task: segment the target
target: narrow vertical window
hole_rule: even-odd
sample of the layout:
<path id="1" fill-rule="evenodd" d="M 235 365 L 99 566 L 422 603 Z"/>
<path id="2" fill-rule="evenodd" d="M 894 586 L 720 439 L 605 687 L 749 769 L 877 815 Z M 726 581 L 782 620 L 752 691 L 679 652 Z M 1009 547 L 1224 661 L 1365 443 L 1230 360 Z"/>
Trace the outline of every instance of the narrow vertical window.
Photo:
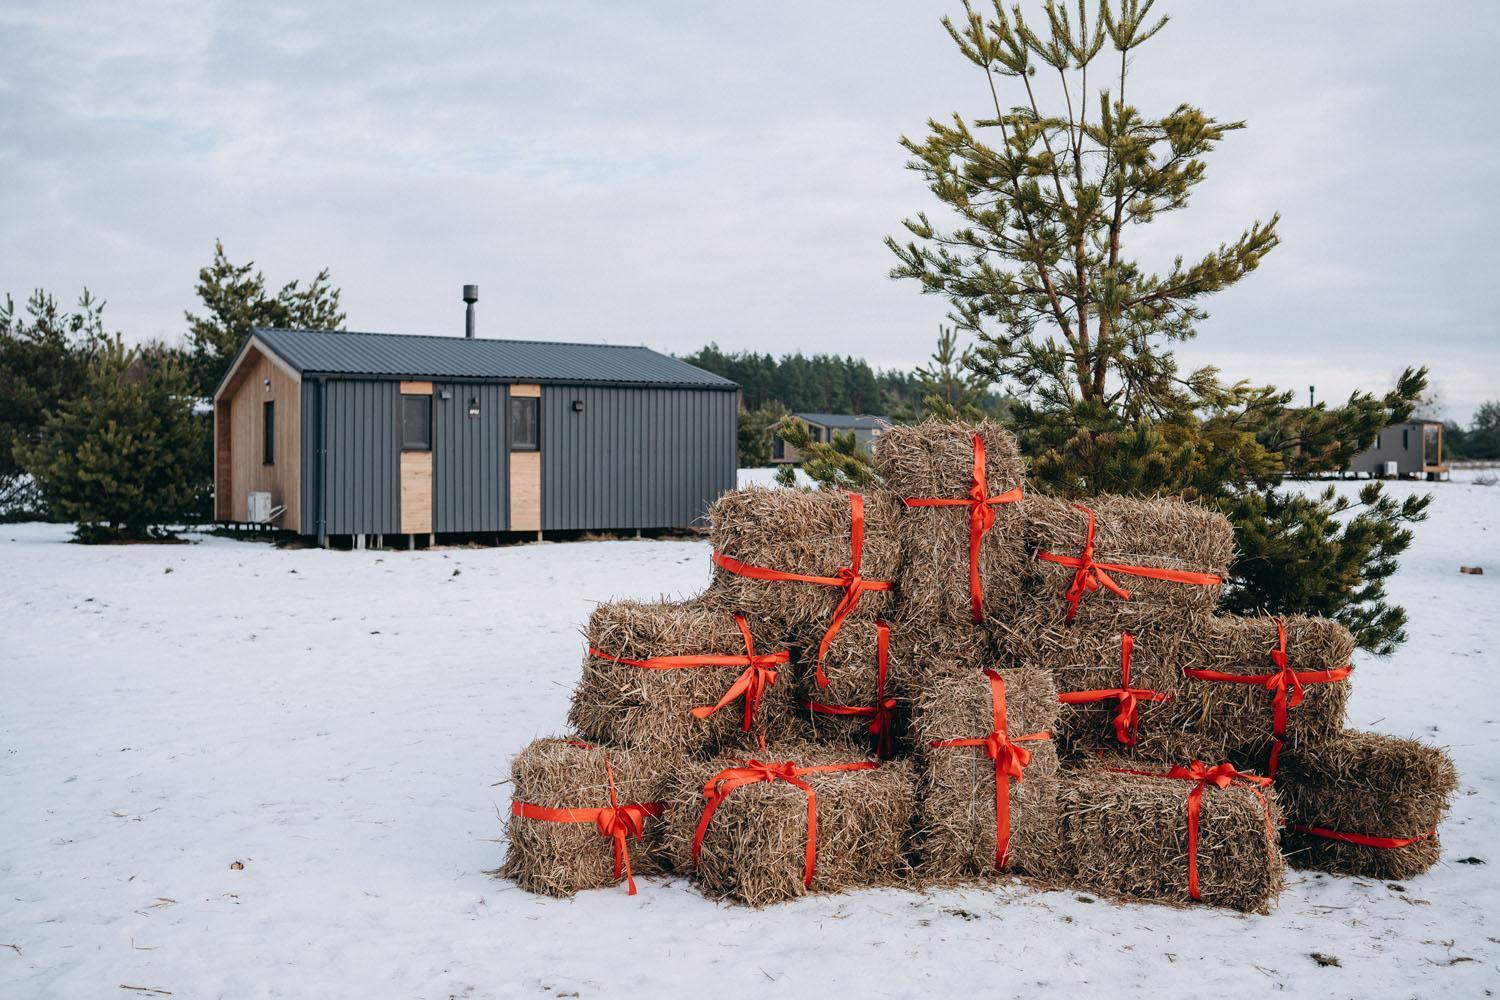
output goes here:
<path id="1" fill-rule="evenodd" d="M 274 451 L 275 429 L 274 401 L 264 401 L 263 406 L 263 465 L 274 465 Z"/>
<path id="2" fill-rule="evenodd" d="M 539 450 L 539 399 L 535 397 L 518 397 L 512 396 L 509 402 L 510 432 L 510 450 L 531 451 Z"/>
<path id="3" fill-rule="evenodd" d="M 1403 429 L 1403 444 L 1402 446 L 1403 450 L 1409 450 L 1410 446 L 1409 439 L 1409 429 Z"/>
<path id="4" fill-rule="evenodd" d="M 402 450 L 407 451 L 430 451 L 432 435 L 432 397 L 428 395 L 401 395 L 401 412 Z"/>

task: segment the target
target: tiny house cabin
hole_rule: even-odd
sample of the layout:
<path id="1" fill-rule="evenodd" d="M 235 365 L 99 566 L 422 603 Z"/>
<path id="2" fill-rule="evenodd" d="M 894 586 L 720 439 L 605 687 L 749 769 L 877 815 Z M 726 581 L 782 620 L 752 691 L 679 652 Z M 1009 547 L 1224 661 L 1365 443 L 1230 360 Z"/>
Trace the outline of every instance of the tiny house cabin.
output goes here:
<path id="1" fill-rule="evenodd" d="M 1435 479 L 1443 477 L 1450 469 L 1443 461 L 1443 425 L 1437 421 L 1418 419 L 1388 426 L 1378 433 L 1373 445 L 1353 459 L 1349 471 L 1355 474 L 1377 477 L 1411 477 Z"/>
<path id="2" fill-rule="evenodd" d="M 892 425 L 890 419 L 882 416 L 815 413 L 797 412 L 772 425 L 772 462 L 776 464 L 789 464 L 802 462 L 802 457 L 798 448 L 783 439 L 778 429 L 791 417 L 799 419 L 807 425 L 813 443 L 825 443 L 831 441 L 835 433 L 854 433 L 857 446 L 865 452 L 872 452 L 875 440 Z"/>
<path id="3" fill-rule="evenodd" d="M 322 331 L 255 329 L 214 393 L 215 519 L 224 523 L 260 523 L 326 541 L 328 536 L 405 536 L 430 540 L 436 536 L 675 528 L 699 524 L 713 499 L 736 484 L 737 384 L 645 347 Z"/>

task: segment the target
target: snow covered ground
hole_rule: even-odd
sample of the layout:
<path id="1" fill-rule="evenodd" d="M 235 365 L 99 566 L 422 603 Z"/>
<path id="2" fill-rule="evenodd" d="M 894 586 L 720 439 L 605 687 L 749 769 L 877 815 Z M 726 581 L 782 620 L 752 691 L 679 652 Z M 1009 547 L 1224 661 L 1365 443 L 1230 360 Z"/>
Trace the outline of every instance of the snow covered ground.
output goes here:
<path id="1" fill-rule="evenodd" d="M 39 524 L 0 527 L 0 997 L 338 997 L 801 996 L 820 989 L 853 996 L 1220 996 L 1270 993 L 1360 997 L 1477 996 L 1500 985 L 1500 652 L 1500 488 L 1456 483 L 1427 487 L 1437 499 L 1390 590 L 1411 611 L 1411 641 L 1392 659 L 1358 658 L 1352 724 L 1450 746 L 1463 778 L 1438 869 L 1403 886 L 1296 873 L 1273 916 L 1103 903 L 1085 895 L 1024 889 L 916 894 L 882 889 L 756 911 L 706 902 L 681 880 L 549 901 L 482 874 L 500 863 L 505 764 L 527 740 L 560 730 L 582 649 L 578 628 L 597 599 L 690 594 L 708 579 L 707 545 L 697 541 L 615 541 L 403 553 L 294 551 L 207 537 L 192 545 L 91 548 L 64 544 L 67 529 Z M 1489 575 L 1459 575 L 1458 565 L 1478 563 Z"/>

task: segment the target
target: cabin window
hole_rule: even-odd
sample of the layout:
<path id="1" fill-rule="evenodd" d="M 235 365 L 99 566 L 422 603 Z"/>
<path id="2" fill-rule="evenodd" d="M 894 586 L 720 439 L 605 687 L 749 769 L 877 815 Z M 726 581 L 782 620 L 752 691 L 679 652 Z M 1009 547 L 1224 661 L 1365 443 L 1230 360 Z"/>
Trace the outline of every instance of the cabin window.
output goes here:
<path id="1" fill-rule="evenodd" d="M 512 396 L 509 401 L 510 431 L 510 446 L 512 450 L 532 451 L 539 449 L 539 399 L 535 397 L 524 397 Z"/>
<path id="2" fill-rule="evenodd" d="M 811 441 L 815 443 L 821 443 L 823 439 L 823 428 L 816 426 L 810 428 L 810 433 Z"/>
<path id="3" fill-rule="evenodd" d="M 1402 446 L 1403 450 L 1410 450 L 1409 435 L 1409 429 L 1403 429 L 1403 444 Z"/>
<path id="4" fill-rule="evenodd" d="M 777 433 L 773 438 L 772 451 L 773 449 L 773 458 L 777 460 L 784 460 L 786 444 L 784 439 Z"/>
<path id="5" fill-rule="evenodd" d="M 431 451 L 432 400 L 430 395 L 401 395 L 402 431 L 402 451 Z"/>
<path id="6" fill-rule="evenodd" d="M 263 406 L 263 465 L 274 465 L 274 446 L 275 432 L 274 401 L 264 401 Z"/>

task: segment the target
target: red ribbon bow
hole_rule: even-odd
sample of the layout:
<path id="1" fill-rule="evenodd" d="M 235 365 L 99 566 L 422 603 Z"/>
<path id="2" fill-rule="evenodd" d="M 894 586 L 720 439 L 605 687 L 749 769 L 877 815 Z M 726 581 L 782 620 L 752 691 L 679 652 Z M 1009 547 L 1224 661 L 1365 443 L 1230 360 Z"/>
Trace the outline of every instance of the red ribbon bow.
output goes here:
<path id="1" fill-rule="evenodd" d="M 1029 765 L 1032 755 L 1030 749 L 1016 744 L 1025 741 L 1050 740 L 1051 734 L 1044 731 L 1013 738 L 1008 737 L 1004 679 L 997 673 L 987 668 L 983 672 L 990 682 L 993 720 L 993 729 L 983 737 L 943 740 L 930 743 L 934 748 L 953 747 L 979 747 L 994 763 L 996 819 L 996 870 L 1003 870 L 1007 863 L 1010 834 L 1009 801 L 1009 782 L 1022 780 L 1025 767 Z"/>
<path id="2" fill-rule="evenodd" d="M 1108 769 L 1117 773 L 1149 777 L 1195 781 L 1187 796 L 1189 895 L 1194 900 L 1201 899 L 1199 889 L 1197 851 L 1200 825 L 1201 801 L 1206 789 L 1209 785 L 1223 789 L 1237 783 L 1250 788 L 1260 800 L 1265 811 L 1267 838 L 1274 841 L 1275 837 L 1269 805 L 1260 789 L 1271 785 L 1271 779 L 1236 771 L 1230 763 L 1223 763 L 1209 767 L 1197 759 L 1187 766 L 1177 765 L 1164 774 L 1152 772 L 1120 769 Z"/>
<path id="3" fill-rule="evenodd" d="M 1217 585 L 1223 582 L 1221 577 L 1211 574 L 1117 563 L 1099 562 L 1094 559 L 1096 526 L 1094 511 L 1080 504 L 1072 504 L 1075 508 L 1084 512 L 1088 518 L 1084 545 L 1078 557 L 1065 556 L 1043 551 L 1037 552 L 1037 559 L 1076 569 L 1075 575 L 1063 596 L 1068 605 L 1066 621 L 1072 623 L 1083 597 L 1100 589 L 1106 589 L 1122 600 L 1131 600 L 1130 592 L 1119 585 L 1109 574 L 1118 573 L 1150 579 L 1194 585 Z"/>
<path id="4" fill-rule="evenodd" d="M 694 866 L 698 865 L 703 841 L 713 814 L 731 792 L 746 785 L 764 782 L 784 781 L 803 791 L 807 802 L 807 835 L 804 863 L 804 885 L 810 887 L 815 873 L 817 817 L 815 791 L 802 777 L 806 774 L 875 769 L 879 764 L 869 761 L 801 768 L 793 762 L 769 763 L 751 759 L 738 766 L 722 770 L 708 780 L 702 788 L 707 803 L 695 830 L 692 848 L 692 859 Z"/>
<path id="5" fill-rule="evenodd" d="M 1164 702 L 1172 699 L 1170 694 L 1148 689 L 1130 687 L 1131 668 L 1134 639 L 1131 633 L 1123 632 L 1121 642 L 1121 660 L 1122 680 L 1119 688 L 1064 692 L 1059 694 L 1059 700 L 1065 704 L 1081 704 L 1113 699 L 1117 700 L 1117 708 L 1112 720 L 1116 738 L 1122 745 L 1131 746 L 1135 745 L 1139 719 L 1138 709 L 1141 701 L 1152 702 Z"/>
<path id="6" fill-rule="evenodd" d="M 1261 685 L 1272 693 L 1273 743 L 1267 770 L 1268 776 L 1274 777 L 1278 768 L 1280 754 L 1284 745 L 1289 709 L 1299 707 L 1305 699 L 1304 684 L 1330 683 L 1346 679 L 1352 671 L 1352 665 L 1334 669 L 1295 671 L 1290 668 L 1286 650 L 1287 638 L 1283 620 L 1275 618 L 1279 644 L 1268 653 L 1277 671 L 1264 675 L 1239 675 L 1201 668 L 1188 668 L 1184 670 L 1185 675 L 1192 678 L 1216 682 Z"/>
<path id="7" fill-rule="evenodd" d="M 876 633 L 877 683 L 875 704 L 868 706 L 850 706 L 822 704 L 808 699 L 803 701 L 803 705 L 814 713 L 838 716 L 870 717 L 867 732 L 875 739 L 877 759 L 888 760 L 894 755 L 893 742 L 894 713 L 897 707 L 896 699 L 884 696 L 888 661 L 889 627 L 886 622 L 878 620 L 875 624 Z"/>
<path id="8" fill-rule="evenodd" d="M 972 622 L 979 623 L 982 619 L 983 585 L 980 569 L 980 554 L 983 537 L 993 528 L 996 518 L 994 505 L 1017 502 L 1023 499 L 1022 487 L 1016 487 L 994 496 L 988 495 L 985 449 L 981 435 L 976 432 L 973 436 L 974 461 L 971 486 L 965 498 L 904 498 L 903 502 L 909 507 L 968 507 L 970 526 L 969 549 L 970 591 Z"/>
<path id="9" fill-rule="evenodd" d="M 646 669 L 670 669 L 737 666 L 745 668 L 716 705 L 692 708 L 691 713 L 695 718 L 706 719 L 738 698 L 744 698 L 743 731 L 750 731 L 765 691 L 776 682 L 779 673 L 775 668 L 788 662 L 791 654 L 785 650 L 768 654 L 755 654 L 753 640 L 744 615 L 735 613 L 734 619 L 742 634 L 746 650 L 745 655 L 707 654 L 687 654 L 656 657 L 640 660 L 614 656 L 591 646 L 588 651 L 590 655 L 609 661 Z"/>
<path id="10" fill-rule="evenodd" d="M 614 880 L 619 881 L 623 872 L 630 896 L 637 892 L 630 866 L 627 838 L 641 840 L 646 818 L 660 816 L 667 806 L 662 802 L 642 803 L 619 805 L 610 765 L 607 753 L 604 757 L 610 806 L 598 808 L 551 808 L 513 801 L 511 810 L 513 815 L 535 820 L 569 823 L 594 823 L 600 835 L 610 840 L 613 846 Z M 570 741 L 574 745 L 590 749 L 587 744 Z"/>
<path id="11" fill-rule="evenodd" d="M 829 684 L 823 671 L 823 662 L 829 647 L 847 617 L 856 609 L 863 593 L 873 591 L 889 591 L 893 589 L 892 581 L 866 579 L 860 575 L 864 532 L 863 497 L 857 493 L 850 493 L 851 529 L 851 565 L 839 569 L 833 577 L 793 573 L 747 564 L 717 551 L 712 554 L 713 562 L 728 572 L 751 579 L 785 582 L 800 582 L 841 588 L 844 592 L 834 610 L 831 622 L 820 642 L 816 666 L 816 679 L 821 688 Z"/>

